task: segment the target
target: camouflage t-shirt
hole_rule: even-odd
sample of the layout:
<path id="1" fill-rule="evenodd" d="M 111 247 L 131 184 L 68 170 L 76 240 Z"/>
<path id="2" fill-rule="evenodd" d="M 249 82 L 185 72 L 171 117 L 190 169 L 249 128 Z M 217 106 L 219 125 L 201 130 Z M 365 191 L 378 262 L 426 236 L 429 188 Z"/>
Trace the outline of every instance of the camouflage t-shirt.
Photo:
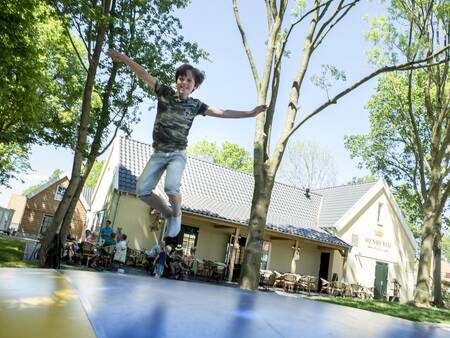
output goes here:
<path id="1" fill-rule="evenodd" d="M 186 149 L 187 145 L 187 138 L 194 119 L 198 114 L 205 115 L 208 106 L 199 100 L 189 97 L 186 99 L 179 98 L 171 87 L 159 83 L 159 80 L 155 86 L 155 92 L 158 98 L 157 113 L 155 120 L 153 132 L 153 147 L 156 151 L 169 152 Z"/>

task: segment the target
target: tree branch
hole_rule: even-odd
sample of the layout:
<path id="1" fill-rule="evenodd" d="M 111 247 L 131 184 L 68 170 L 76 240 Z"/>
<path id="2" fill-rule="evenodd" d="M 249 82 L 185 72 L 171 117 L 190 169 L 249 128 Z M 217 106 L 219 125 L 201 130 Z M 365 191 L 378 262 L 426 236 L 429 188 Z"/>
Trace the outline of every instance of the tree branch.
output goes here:
<path id="1" fill-rule="evenodd" d="M 283 55 L 285 50 L 288 39 L 290 35 L 293 30 L 293 28 L 306 18 L 308 15 L 325 6 L 328 8 L 329 5 L 331 4 L 333 0 L 329 0 L 324 3 L 317 6 L 307 12 L 295 22 L 291 24 L 290 28 L 289 28 L 281 48 L 281 54 Z M 279 66 L 277 65 L 274 67 L 276 68 Z"/>
<path id="2" fill-rule="evenodd" d="M 336 24 L 340 22 L 348 13 L 360 0 L 356 0 L 351 3 L 347 4 L 341 8 L 339 5 L 335 12 L 330 19 L 325 23 L 322 26 L 313 42 L 313 48 L 315 49 L 321 44 L 324 39 Z M 335 21 L 330 24 L 331 20 L 335 18 L 337 14 L 345 8 L 347 9 L 335 20 Z M 322 33 L 326 26 L 329 26 L 323 34 Z M 340 5 L 344 1 L 341 1 Z"/>
<path id="3" fill-rule="evenodd" d="M 361 85 L 380 74 L 393 71 L 401 71 L 413 69 L 418 69 L 441 64 L 447 61 L 446 59 L 437 62 L 433 64 L 427 64 L 423 65 L 422 63 L 429 61 L 443 53 L 449 49 L 450 45 L 448 45 L 443 48 L 435 53 L 423 59 L 415 61 L 408 62 L 398 65 L 390 66 L 386 66 L 378 69 L 355 83 L 339 93 L 331 99 L 327 101 L 301 119 L 297 125 L 291 129 L 289 133 L 285 135 L 284 140 L 280 141 L 285 141 L 301 126 L 312 117 L 314 116 L 332 104 L 336 104 L 339 99 L 360 86 Z"/>
<path id="4" fill-rule="evenodd" d="M 259 95 L 261 89 L 261 84 L 258 73 L 256 65 L 253 57 L 252 52 L 247 39 L 242 23 L 240 18 L 237 4 L 237 0 L 233 0 L 233 9 L 237 25 L 240 32 L 243 44 L 248 58 L 255 82 L 257 91 Z"/>

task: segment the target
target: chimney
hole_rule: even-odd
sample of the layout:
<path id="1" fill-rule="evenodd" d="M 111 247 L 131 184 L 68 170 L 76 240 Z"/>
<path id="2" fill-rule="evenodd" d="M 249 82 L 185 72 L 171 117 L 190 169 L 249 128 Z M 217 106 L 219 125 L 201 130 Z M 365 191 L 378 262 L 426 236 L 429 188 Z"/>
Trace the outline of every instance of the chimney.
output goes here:
<path id="1" fill-rule="evenodd" d="M 306 188 L 305 192 L 305 196 L 306 198 L 310 198 L 310 188 Z"/>

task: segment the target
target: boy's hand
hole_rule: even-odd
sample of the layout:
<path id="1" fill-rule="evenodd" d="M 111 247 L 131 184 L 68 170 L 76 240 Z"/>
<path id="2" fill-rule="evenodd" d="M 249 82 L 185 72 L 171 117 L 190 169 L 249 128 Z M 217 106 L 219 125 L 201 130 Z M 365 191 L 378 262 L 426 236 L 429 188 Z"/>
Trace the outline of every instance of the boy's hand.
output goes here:
<path id="1" fill-rule="evenodd" d="M 122 61 L 122 57 L 124 55 L 118 52 L 113 49 L 108 49 L 108 50 L 106 54 L 114 61 Z"/>
<path id="2" fill-rule="evenodd" d="M 267 106 L 265 105 L 260 105 L 254 108 L 254 109 L 250 111 L 250 116 L 256 116 L 262 112 L 266 111 L 267 110 Z"/>

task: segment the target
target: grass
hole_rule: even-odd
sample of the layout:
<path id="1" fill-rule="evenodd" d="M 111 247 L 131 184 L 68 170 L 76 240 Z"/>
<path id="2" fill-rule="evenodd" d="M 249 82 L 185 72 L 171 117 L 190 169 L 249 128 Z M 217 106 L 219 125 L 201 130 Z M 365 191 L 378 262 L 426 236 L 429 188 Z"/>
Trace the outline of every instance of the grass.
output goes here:
<path id="1" fill-rule="evenodd" d="M 24 261 L 23 259 L 25 247 L 25 242 L 21 240 L 12 239 L 5 237 L 0 237 L 0 267 L 27 268 L 35 268 L 39 267 L 39 266 L 37 261 Z M 72 265 L 61 263 L 61 269 L 72 270 L 95 271 L 95 269 L 88 267 L 84 265 Z"/>
<path id="2" fill-rule="evenodd" d="M 37 262 L 24 261 L 23 259 L 25 246 L 25 242 L 18 240 L 14 240 L 0 237 L 0 267 L 6 267 L 25 268 L 36 267 L 38 266 Z"/>
<path id="3" fill-rule="evenodd" d="M 433 307 L 431 308 L 418 308 L 413 305 L 389 302 L 385 302 L 374 300 L 362 300 L 362 299 L 327 297 L 314 296 L 308 298 L 315 300 L 327 302 L 356 308 L 400 318 L 420 322 L 441 323 L 450 324 L 450 310 Z"/>

